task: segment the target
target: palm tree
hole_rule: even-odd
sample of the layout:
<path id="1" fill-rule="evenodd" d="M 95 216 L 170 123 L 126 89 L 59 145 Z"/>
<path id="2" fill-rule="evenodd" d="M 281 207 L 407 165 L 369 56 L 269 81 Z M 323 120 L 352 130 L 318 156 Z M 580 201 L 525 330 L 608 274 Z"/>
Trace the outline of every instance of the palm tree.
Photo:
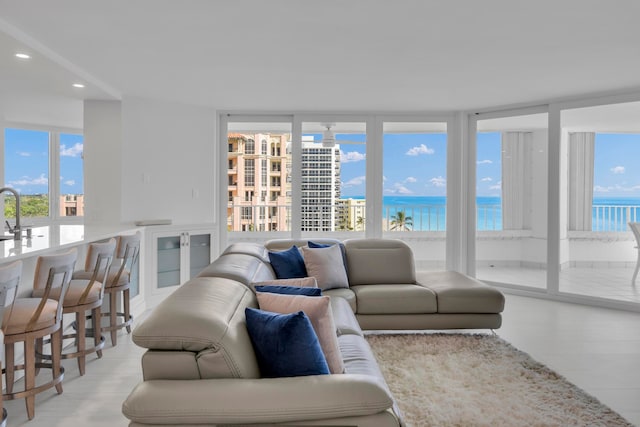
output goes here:
<path id="1" fill-rule="evenodd" d="M 356 218 L 356 229 L 362 228 L 360 229 L 364 230 L 365 221 L 364 217 L 360 216 Z"/>
<path id="2" fill-rule="evenodd" d="M 399 211 L 394 215 L 392 216 L 390 224 L 391 226 L 390 230 L 411 231 L 413 224 L 413 220 L 411 216 L 406 216 L 405 211 Z"/>

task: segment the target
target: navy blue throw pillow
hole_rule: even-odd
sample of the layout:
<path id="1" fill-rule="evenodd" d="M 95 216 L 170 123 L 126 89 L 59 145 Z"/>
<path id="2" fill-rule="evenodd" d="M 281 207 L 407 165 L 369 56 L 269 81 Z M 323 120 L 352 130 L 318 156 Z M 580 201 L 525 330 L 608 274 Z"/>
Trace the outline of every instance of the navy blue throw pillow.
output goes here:
<path id="1" fill-rule="evenodd" d="M 336 243 L 339 245 L 341 251 L 344 267 L 347 274 L 348 276 L 348 271 L 346 255 L 346 249 L 343 243 Z M 327 244 L 317 243 L 312 241 L 308 241 L 308 247 L 311 248 L 324 248 L 332 246 L 332 244 Z"/>
<path id="2" fill-rule="evenodd" d="M 322 291 L 320 288 L 302 287 L 291 286 L 271 285 L 260 285 L 255 287 L 256 292 L 265 292 L 281 294 L 290 295 L 318 296 L 322 296 Z"/>
<path id="3" fill-rule="evenodd" d="M 316 334 L 308 317 L 303 311 L 287 314 L 280 314 L 247 307 L 245 311 L 247 329 L 254 349 L 262 377 L 271 378 L 329 374 L 329 368 Z"/>
<path id="4" fill-rule="evenodd" d="M 294 245 L 290 249 L 283 251 L 270 251 L 268 255 L 272 267 L 278 279 L 299 278 L 307 277 L 307 273 L 303 257 L 298 247 Z"/>

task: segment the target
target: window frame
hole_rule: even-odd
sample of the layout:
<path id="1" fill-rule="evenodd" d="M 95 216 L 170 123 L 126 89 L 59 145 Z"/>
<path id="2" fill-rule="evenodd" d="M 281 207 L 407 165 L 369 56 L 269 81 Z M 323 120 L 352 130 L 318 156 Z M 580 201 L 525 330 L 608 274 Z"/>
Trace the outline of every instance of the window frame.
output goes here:
<path id="1" fill-rule="evenodd" d="M 60 206 L 61 188 L 60 181 L 61 167 L 60 162 L 61 134 L 81 135 L 84 143 L 84 133 L 83 129 L 48 126 L 10 122 L 2 122 L 2 135 L 0 138 L 0 150 L 1 154 L 0 161 L 0 186 L 5 186 L 5 150 L 6 146 L 5 135 L 6 129 L 15 129 L 27 131 L 47 132 L 49 136 L 48 148 L 49 152 L 48 164 L 49 168 L 48 180 L 49 216 L 31 217 L 28 220 L 29 225 L 41 225 L 53 223 L 84 223 L 84 216 L 64 216 L 60 214 Z M 4 215 L 4 197 L 0 202 L 0 217 L 3 223 L 7 219 Z M 83 165 L 83 196 L 84 194 L 84 167 Z"/>

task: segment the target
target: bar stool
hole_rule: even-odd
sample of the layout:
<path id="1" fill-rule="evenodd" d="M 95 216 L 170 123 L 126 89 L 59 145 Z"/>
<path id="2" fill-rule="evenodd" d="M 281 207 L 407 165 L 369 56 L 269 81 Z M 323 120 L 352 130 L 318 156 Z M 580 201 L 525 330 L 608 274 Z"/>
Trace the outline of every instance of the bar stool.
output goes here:
<path id="1" fill-rule="evenodd" d="M 86 355 L 96 352 L 99 359 L 102 355 L 102 349 L 105 343 L 105 335 L 93 333 L 94 345 L 88 348 L 86 346 L 87 331 L 86 326 L 86 320 L 90 319 L 92 323 L 92 331 L 100 330 L 101 308 L 103 302 L 104 286 L 113 258 L 117 242 L 113 238 L 106 242 L 97 242 L 89 244 L 84 271 L 74 273 L 67 292 L 63 300 L 63 314 L 69 314 L 74 313 L 76 318 L 74 324 L 75 333 L 64 334 L 62 339 L 74 339 L 74 347 L 71 352 L 62 351 L 61 359 L 77 358 L 80 376 L 85 374 Z M 45 290 L 41 288 L 35 288 L 32 293 L 32 297 L 40 297 Z M 52 355 L 46 354 L 40 354 L 43 359 L 50 359 Z M 87 275 L 87 279 L 74 277 Z"/>
<path id="2" fill-rule="evenodd" d="M 14 262 L 0 267 L 0 338 L 4 343 L 4 334 L 2 328 L 5 311 L 6 309 L 9 317 L 16 297 L 21 274 L 22 265 L 22 261 L 16 261 Z M 0 427 L 6 427 L 7 412 L 5 407 L 4 409 L 2 394 L 0 395 L 0 407 L 2 410 L 2 418 L 0 421 Z M 2 382 L 2 375 L 0 375 L 0 391 L 3 387 Z"/>
<path id="3" fill-rule="evenodd" d="M 131 325 L 134 317 L 130 314 L 130 298 L 131 272 L 138 260 L 140 249 L 141 234 L 139 231 L 131 235 L 122 235 L 118 236 L 118 242 L 116 252 L 116 258 L 120 260 L 119 268 L 116 269 L 112 268 L 108 276 L 107 282 L 105 286 L 105 291 L 109 296 L 109 312 L 102 315 L 109 318 L 109 326 L 102 327 L 102 331 L 110 331 L 111 342 L 114 347 L 117 343 L 117 331 L 126 327 L 127 333 L 131 333 Z M 117 294 L 122 291 L 122 299 L 123 311 L 118 313 L 117 300 Z M 123 322 L 118 322 L 121 317 Z"/>
<path id="4" fill-rule="evenodd" d="M 44 283 L 44 291 L 41 298 L 15 298 L 7 311 L 3 315 L 3 326 L 5 349 L 5 358 L 6 392 L 3 397 L 10 400 L 24 397 L 28 419 L 33 419 L 35 412 L 35 395 L 55 386 L 57 393 L 62 394 L 62 380 L 64 376 L 64 369 L 59 362 L 62 349 L 62 300 L 67 292 L 77 257 L 77 252 L 75 248 L 61 254 L 37 257 L 34 284 Z M 51 363 L 44 363 L 36 353 L 36 347 L 42 348 L 43 339 L 50 335 L 51 345 Z M 36 387 L 35 376 L 41 368 L 52 369 L 52 380 Z M 13 392 L 15 370 L 24 370 L 24 391 Z M 24 342 L 24 364 L 15 366 L 15 345 L 19 342 Z"/>

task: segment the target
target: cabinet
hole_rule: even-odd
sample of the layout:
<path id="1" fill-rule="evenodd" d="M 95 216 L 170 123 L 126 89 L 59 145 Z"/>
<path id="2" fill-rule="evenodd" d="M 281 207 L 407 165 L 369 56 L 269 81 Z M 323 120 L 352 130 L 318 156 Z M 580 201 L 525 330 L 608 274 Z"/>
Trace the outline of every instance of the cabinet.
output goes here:
<path id="1" fill-rule="evenodd" d="M 213 233 L 211 230 L 199 229 L 167 231 L 153 233 L 153 252 L 155 261 L 153 271 L 155 278 L 155 289 L 161 289 L 179 285 L 194 277 L 211 262 Z"/>

